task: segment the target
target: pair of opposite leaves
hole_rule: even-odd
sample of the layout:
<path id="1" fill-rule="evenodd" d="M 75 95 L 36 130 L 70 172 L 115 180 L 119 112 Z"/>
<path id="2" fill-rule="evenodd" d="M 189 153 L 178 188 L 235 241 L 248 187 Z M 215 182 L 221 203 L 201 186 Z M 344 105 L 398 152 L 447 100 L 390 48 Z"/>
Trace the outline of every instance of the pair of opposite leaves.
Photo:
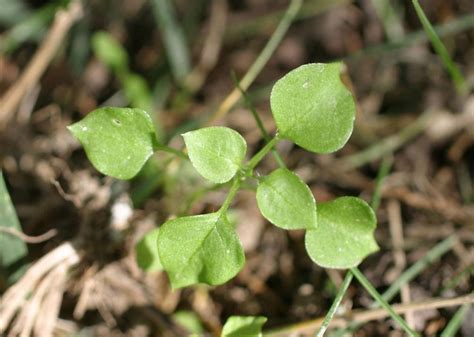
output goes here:
<path id="1" fill-rule="evenodd" d="M 297 176 L 287 169 L 278 169 L 262 179 L 257 190 L 257 202 L 262 213 L 269 221 L 282 228 L 289 229 L 306 229 L 306 248 L 311 258 L 318 264 L 325 267 L 348 268 L 357 265 L 366 256 L 377 249 L 373 236 L 376 220 L 373 212 L 367 204 L 358 198 L 346 197 L 320 204 L 316 211 L 316 203 L 308 186 Z M 341 63 L 328 64 L 308 64 L 293 70 L 277 82 L 273 88 L 270 99 L 272 112 L 279 131 L 280 138 L 285 138 L 310 151 L 318 153 L 329 153 L 340 149 L 347 141 L 352 131 L 355 113 L 354 101 L 351 94 L 340 80 Z M 243 251 L 234 229 L 227 220 L 225 213 L 216 213 L 171 219 L 159 228 L 158 243 L 159 260 L 169 274 L 173 287 L 181 287 L 196 283 L 220 284 L 235 276 L 242 267 L 245 259 Z M 72 125 L 70 129 L 83 145 L 90 160 L 100 172 L 122 179 L 129 179 L 138 173 L 148 159 L 161 146 L 157 142 L 152 121 L 146 112 L 137 109 L 103 108 L 91 113 L 80 122 Z M 226 127 L 211 127 L 189 132 L 183 135 L 192 164 L 202 176 L 216 183 L 225 183 L 233 178 L 242 165 L 246 152 L 246 142 L 240 134 Z"/>

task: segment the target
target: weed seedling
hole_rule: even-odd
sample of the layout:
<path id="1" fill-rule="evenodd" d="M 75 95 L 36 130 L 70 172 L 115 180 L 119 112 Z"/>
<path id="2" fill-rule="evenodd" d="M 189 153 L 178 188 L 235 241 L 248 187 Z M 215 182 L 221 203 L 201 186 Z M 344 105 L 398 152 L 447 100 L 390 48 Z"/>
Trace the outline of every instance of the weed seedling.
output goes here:
<path id="1" fill-rule="evenodd" d="M 70 131 L 82 144 L 90 161 L 101 173 L 121 179 L 129 179 L 135 176 L 155 151 L 167 151 L 189 159 L 196 170 L 203 177 L 217 184 L 230 184 L 230 190 L 220 209 L 213 213 L 180 217 L 167 221 L 150 234 L 152 239 L 145 237 L 146 242 L 139 243 L 138 258 L 145 265 L 161 266 L 167 272 L 173 289 L 200 283 L 211 285 L 223 284 L 235 276 L 242 268 L 245 262 L 244 251 L 234 228 L 227 219 L 228 209 L 244 181 L 250 179 L 258 179 L 256 195 L 257 204 L 263 216 L 277 227 L 287 230 L 306 229 L 305 244 L 309 257 L 317 264 L 325 268 L 354 269 L 366 256 L 379 249 L 373 235 L 376 225 L 376 219 L 373 209 L 364 201 L 356 197 L 341 197 L 331 201 L 318 203 L 307 185 L 292 171 L 282 167 L 275 170 L 266 176 L 255 175 L 254 170 L 263 158 L 283 139 L 289 140 L 308 151 L 316 153 L 332 153 L 343 147 L 352 133 L 355 116 L 355 104 L 352 94 L 341 81 L 342 63 L 326 64 L 306 64 L 292 71 L 274 84 L 270 99 L 271 108 L 278 130 L 265 146 L 245 162 L 247 147 L 245 139 L 236 131 L 226 127 L 207 127 L 183 134 L 188 156 L 183 153 L 158 142 L 151 119 L 145 111 L 139 109 L 119 108 L 101 108 L 92 112 L 81 121 L 70 126 Z M 156 254 L 142 254 L 144 247 L 151 247 L 156 242 Z M 356 272 L 355 276 L 360 280 L 361 276 Z"/>

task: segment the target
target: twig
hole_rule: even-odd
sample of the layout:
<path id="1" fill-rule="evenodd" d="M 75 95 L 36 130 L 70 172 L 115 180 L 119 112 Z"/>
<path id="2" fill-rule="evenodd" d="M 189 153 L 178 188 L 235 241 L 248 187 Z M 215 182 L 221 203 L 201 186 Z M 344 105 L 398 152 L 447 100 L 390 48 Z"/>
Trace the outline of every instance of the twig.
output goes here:
<path id="1" fill-rule="evenodd" d="M 13 116 L 18 106 L 25 94 L 33 88 L 37 83 L 63 42 L 65 36 L 74 22 L 80 18 L 82 14 L 82 7 L 79 0 L 74 0 L 66 10 L 62 10 L 57 13 L 54 22 L 43 43 L 37 51 L 30 62 L 27 67 L 18 80 L 5 94 L 0 100 L 0 130 L 4 129 Z"/>
<path id="2" fill-rule="evenodd" d="M 404 245 L 403 225 L 402 222 L 400 202 L 395 199 L 390 199 L 387 208 L 391 237 L 393 245 L 393 252 L 395 264 L 394 268 L 391 271 L 389 283 L 391 283 L 400 276 L 401 272 L 406 268 L 407 262 L 406 255 L 403 249 Z M 409 282 L 406 282 L 401 288 L 401 299 L 403 304 L 411 302 Z M 405 316 L 406 321 L 411 327 L 415 326 L 415 320 L 412 312 L 407 312 Z"/>
<path id="3" fill-rule="evenodd" d="M 50 272 L 50 270 L 67 260 L 71 266 L 79 261 L 80 258 L 78 253 L 71 242 L 66 242 L 42 257 L 30 267 L 19 281 L 9 288 L 0 300 L 0 331 L 4 331 L 9 324 L 15 313 L 27 299 L 28 295 L 35 289 L 42 278 Z"/>
<path id="4" fill-rule="evenodd" d="M 444 308 L 474 303 L 474 294 L 470 294 L 454 298 L 447 299 L 433 298 L 418 302 L 414 302 L 407 304 L 398 304 L 392 305 L 393 310 L 398 314 L 404 314 L 409 311 L 417 311 Z M 344 315 L 336 316 L 332 321 L 330 327 L 345 327 L 351 322 L 357 322 L 361 323 L 386 318 L 389 314 L 383 309 L 372 309 L 368 310 L 353 310 Z M 304 335 L 309 334 L 316 329 L 320 327 L 324 319 L 322 316 L 320 318 L 267 332 L 265 336 L 281 337 L 288 336 L 288 332 L 297 332 Z"/>
<path id="5" fill-rule="evenodd" d="M 10 235 L 14 236 L 29 244 L 34 244 L 41 243 L 50 239 L 56 235 L 57 235 L 57 230 L 55 229 L 51 229 L 44 233 L 40 235 L 36 236 L 31 236 L 27 235 L 16 229 L 11 227 L 0 227 L 0 232 L 6 233 Z"/>
<path id="6" fill-rule="evenodd" d="M 213 0 L 211 8 L 209 31 L 202 50 L 199 64 L 195 66 L 191 72 L 185 79 L 185 87 L 189 89 L 192 93 L 198 91 L 202 86 L 209 72 L 213 69 L 217 62 L 220 53 L 227 20 L 227 12 L 228 10 L 227 1 L 219 0 Z"/>

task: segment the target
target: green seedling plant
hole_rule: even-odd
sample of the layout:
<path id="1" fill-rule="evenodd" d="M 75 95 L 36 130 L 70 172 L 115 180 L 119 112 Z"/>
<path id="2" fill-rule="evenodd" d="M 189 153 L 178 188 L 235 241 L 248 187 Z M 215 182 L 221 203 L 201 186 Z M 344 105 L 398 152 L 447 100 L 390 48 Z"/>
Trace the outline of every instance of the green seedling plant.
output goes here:
<path id="1" fill-rule="evenodd" d="M 167 221 L 149 234 L 137 246 L 138 262 L 147 270 L 165 269 L 173 288 L 180 288 L 200 283 L 210 285 L 220 285 L 232 279 L 244 267 L 245 255 L 235 229 L 228 219 L 228 211 L 234 198 L 245 181 L 249 179 L 257 179 L 256 202 L 264 218 L 283 230 L 305 230 L 305 244 L 308 255 L 317 264 L 325 268 L 354 269 L 368 255 L 379 249 L 373 235 L 376 227 L 376 218 L 373 209 L 363 200 L 353 196 L 342 197 L 326 202 L 317 202 L 310 189 L 298 175 L 283 166 L 266 175 L 256 174 L 255 168 L 280 140 L 288 140 L 308 151 L 321 154 L 335 152 L 344 146 L 352 133 L 356 110 L 353 96 L 341 80 L 342 63 L 300 65 L 275 83 L 270 96 L 271 110 L 278 130 L 260 150 L 247 160 L 247 145 L 245 140 L 238 132 L 227 127 L 206 127 L 183 134 L 187 154 L 158 142 L 151 118 L 144 110 L 129 108 L 100 108 L 90 113 L 82 120 L 70 126 L 69 130 L 81 142 L 90 161 L 101 173 L 120 179 L 131 179 L 138 173 L 149 158 L 157 151 L 169 152 L 189 161 L 202 177 L 214 183 L 231 187 L 220 209 L 212 213 L 179 217 Z"/>

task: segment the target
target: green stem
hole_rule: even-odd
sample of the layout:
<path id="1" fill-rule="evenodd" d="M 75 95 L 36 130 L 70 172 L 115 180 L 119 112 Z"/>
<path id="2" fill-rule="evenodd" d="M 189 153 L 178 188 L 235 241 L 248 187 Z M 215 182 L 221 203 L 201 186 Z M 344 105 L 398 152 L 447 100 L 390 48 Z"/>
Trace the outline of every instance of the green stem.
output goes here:
<path id="1" fill-rule="evenodd" d="M 402 286 L 408 283 L 415 278 L 430 264 L 449 251 L 455 243 L 456 238 L 454 235 L 444 240 L 431 249 L 426 255 L 402 273 L 382 295 L 383 299 L 388 302 L 392 300 L 399 292 Z M 339 337 L 353 332 L 362 325 L 359 323 L 354 323 L 335 334 L 335 337 Z M 372 308 L 375 308 L 379 307 L 379 303 L 375 302 Z"/>
<path id="2" fill-rule="evenodd" d="M 188 160 L 190 160 L 189 159 L 185 153 L 181 151 L 163 144 L 157 144 L 159 145 L 155 145 L 154 150 L 157 151 L 167 152 L 175 155 L 183 159 Z"/>
<path id="3" fill-rule="evenodd" d="M 471 306 L 472 305 L 466 304 L 459 308 L 455 314 L 449 322 L 443 331 L 441 335 L 441 337 L 454 337 L 458 331 L 462 324 L 465 317 L 469 311 Z"/>
<path id="4" fill-rule="evenodd" d="M 251 170 L 253 170 L 258 164 L 265 156 L 276 144 L 279 140 L 279 136 L 276 136 L 270 140 L 265 146 L 250 159 L 246 166 L 246 169 Z"/>
<path id="5" fill-rule="evenodd" d="M 431 41 L 434 49 L 441 59 L 445 67 L 450 75 L 458 90 L 459 91 L 463 91 L 465 87 L 465 81 L 459 69 L 454 62 L 450 56 L 446 48 L 434 29 L 430 22 L 426 16 L 418 0 L 412 0 L 413 5 L 419 18 L 426 33 Z"/>
<path id="6" fill-rule="evenodd" d="M 223 214 L 225 214 L 230 206 L 230 205 L 238 191 L 240 187 L 241 183 L 241 179 L 240 175 L 236 175 L 238 176 L 234 177 L 233 183 L 231 187 L 227 196 L 218 212 L 222 215 Z"/>
<path id="7" fill-rule="evenodd" d="M 453 235 L 444 240 L 431 249 L 429 252 L 414 264 L 403 272 L 388 289 L 384 292 L 383 297 L 386 301 L 392 300 L 399 291 L 404 284 L 407 284 L 417 276 L 429 265 L 446 253 L 450 251 L 456 241 L 456 236 Z"/>
<path id="8" fill-rule="evenodd" d="M 271 139 L 269 134 L 265 128 L 263 122 L 247 94 L 243 89 L 240 84 L 235 75 L 235 73 L 232 73 L 232 77 L 234 81 L 235 86 L 240 92 L 248 109 L 250 110 L 264 139 L 268 143 Z M 286 168 L 286 166 L 280 155 L 276 149 L 272 148 L 271 150 L 275 160 L 280 168 Z"/>
<path id="9" fill-rule="evenodd" d="M 255 61 L 251 66 L 241 81 L 241 85 L 244 90 L 247 90 L 273 54 L 288 30 L 300 9 L 304 0 L 291 0 L 291 1 L 282 19 L 269 40 Z M 225 115 L 237 102 L 241 98 L 240 93 L 236 87 L 221 104 L 208 123 L 211 124 Z"/>
<path id="10" fill-rule="evenodd" d="M 387 310 L 390 315 L 403 329 L 409 336 L 413 337 L 417 337 L 419 336 L 415 331 L 411 329 L 403 318 L 397 314 L 389 304 L 383 298 L 373 286 L 370 282 L 360 271 L 357 267 L 350 268 L 350 270 L 358 280 L 363 286 L 370 294 L 381 306 Z"/>
<path id="11" fill-rule="evenodd" d="M 384 181 L 389 172 L 393 162 L 393 158 L 394 157 L 386 155 L 383 159 L 376 178 L 375 187 L 371 202 L 371 206 L 374 211 L 376 212 L 380 205 L 381 199 L 381 192 L 383 184 Z"/>
<path id="12" fill-rule="evenodd" d="M 353 276 L 352 272 L 348 271 L 340 288 L 337 294 L 335 299 L 332 304 L 319 330 L 316 335 L 316 337 L 323 337 L 325 333 L 341 302 L 352 280 Z"/>

